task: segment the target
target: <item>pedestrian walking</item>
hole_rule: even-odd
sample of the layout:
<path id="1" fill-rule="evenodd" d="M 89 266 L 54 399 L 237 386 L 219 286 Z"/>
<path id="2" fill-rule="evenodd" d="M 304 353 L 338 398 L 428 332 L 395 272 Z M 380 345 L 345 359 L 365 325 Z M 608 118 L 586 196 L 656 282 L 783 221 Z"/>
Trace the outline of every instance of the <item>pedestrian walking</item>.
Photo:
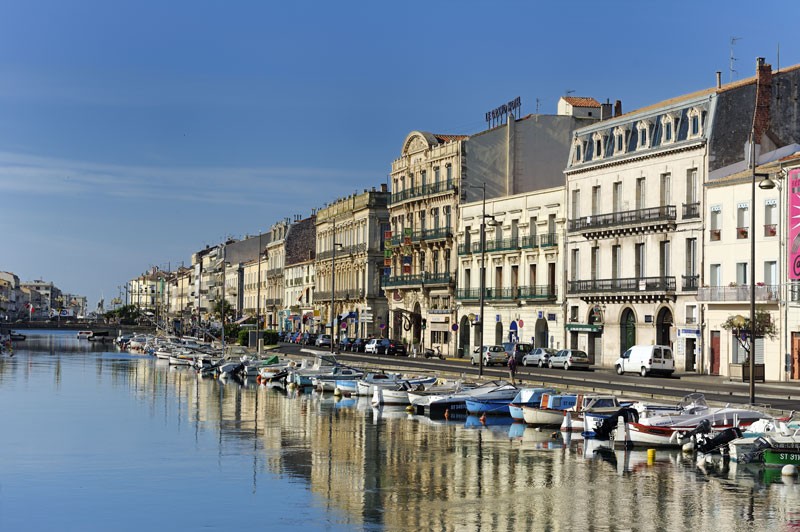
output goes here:
<path id="1" fill-rule="evenodd" d="M 511 383 L 515 385 L 515 376 L 517 365 L 516 357 L 513 355 L 511 355 L 508 360 L 507 366 L 508 366 Z"/>

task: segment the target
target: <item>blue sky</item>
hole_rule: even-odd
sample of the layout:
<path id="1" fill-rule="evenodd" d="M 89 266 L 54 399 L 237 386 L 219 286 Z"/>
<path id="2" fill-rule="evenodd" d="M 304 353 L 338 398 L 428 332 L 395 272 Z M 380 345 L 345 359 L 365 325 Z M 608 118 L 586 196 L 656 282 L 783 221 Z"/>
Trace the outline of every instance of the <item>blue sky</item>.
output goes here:
<path id="1" fill-rule="evenodd" d="M 23 280 L 49 279 L 64 291 L 86 295 L 93 307 L 102 295 L 108 302 L 125 282 L 152 267 L 189 263 L 191 253 L 228 236 L 255 234 L 286 216 L 304 215 L 338 197 L 384 182 L 407 134 L 415 129 L 441 133 L 472 133 L 485 129 L 484 112 L 520 95 L 524 112 L 555 113 L 557 99 L 570 89 L 576 95 L 622 101 L 626 111 L 713 85 L 717 69 L 730 81 L 731 37 L 736 37 L 734 80 L 752 76 L 757 55 L 780 65 L 800 64 L 800 42 L 795 35 L 800 6 L 797 2 L 545 2 L 365 2 L 171 1 L 0 0 L 0 270 L 13 271 Z"/>

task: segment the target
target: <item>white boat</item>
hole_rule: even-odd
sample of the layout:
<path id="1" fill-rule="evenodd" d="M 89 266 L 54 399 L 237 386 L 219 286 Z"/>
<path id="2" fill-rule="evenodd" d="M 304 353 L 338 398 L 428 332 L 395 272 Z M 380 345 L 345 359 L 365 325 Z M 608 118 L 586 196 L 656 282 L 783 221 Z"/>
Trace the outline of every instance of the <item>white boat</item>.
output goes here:
<path id="1" fill-rule="evenodd" d="M 77 335 L 77 339 L 87 339 L 91 336 L 93 335 L 93 331 L 78 331 Z"/>
<path id="2" fill-rule="evenodd" d="M 318 354 L 313 364 L 309 365 L 305 363 L 298 369 L 290 370 L 289 381 L 299 386 L 313 386 L 312 379 L 316 376 L 331 372 L 332 368 L 338 366 L 339 364 L 334 355 L 326 354 Z"/>
<path id="3" fill-rule="evenodd" d="M 336 366 L 328 373 L 322 373 L 312 377 L 312 383 L 319 391 L 334 391 L 336 387 L 336 382 L 340 380 L 356 380 L 364 376 L 364 372 L 357 369 L 344 366 Z"/>
<path id="4" fill-rule="evenodd" d="M 664 414 L 646 415 L 637 421 L 625 422 L 623 427 L 617 427 L 617 432 L 623 429 L 624 433 L 615 435 L 615 441 L 629 446 L 682 447 L 693 433 L 699 430 L 719 432 L 733 427 L 740 428 L 747 427 L 756 420 L 770 417 L 754 409 L 738 407 L 708 407 L 702 394 L 690 394 L 679 403 L 677 412 Z"/>
<path id="5" fill-rule="evenodd" d="M 603 423 L 603 421 L 609 417 L 618 413 L 622 405 L 617 397 L 613 395 L 584 395 L 579 409 L 573 411 L 569 411 L 564 415 L 561 426 L 561 431 L 568 432 L 587 432 L 589 437 L 593 435 L 596 427 Z"/>
<path id="6" fill-rule="evenodd" d="M 437 377 L 421 377 L 403 380 L 391 386 L 385 386 L 383 385 L 375 386 L 371 402 L 373 406 L 386 405 L 401 406 L 410 405 L 409 392 L 412 390 L 422 391 L 427 386 L 433 385 L 437 381 Z"/>
<path id="7" fill-rule="evenodd" d="M 524 422 L 532 426 L 545 427 L 560 427 L 567 412 L 580 410 L 583 400 L 583 396 L 579 394 L 543 394 L 539 408 L 528 406 L 522 406 Z"/>
<path id="8" fill-rule="evenodd" d="M 507 403 L 518 393 L 518 388 L 506 381 L 500 380 L 496 381 L 490 381 L 471 389 L 447 395 L 433 396 L 430 399 L 426 408 L 428 415 L 432 417 L 442 417 L 446 415 L 458 414 L 467 415 L 467 410 L 466 403 L 467 399 L 478 397 L 483 398 L 497 397 L 507 394 L 508 396 Z"/>
<path id="9" fill-rule="evenodd" d="M 372 397 L 376 384 L 387 385 L 391 386 L 397 384 L 402 378 L 402 374 L 379 372 L 367 372 L 362 378 L 358 380 L 356 393 L 361 396 Z"/>
<path id="10" fill-rule="evenodd" d="M 424 390 L 412 390 L 408 392 L 409 401 L 411 405 L 419 408 L 423 408 L 427 407 L 431 400 L 440 398 L 444 396 L 451 395 L 469 389 L 475 388 L 478 385 L 474 383 L 465 383 L 459 380 L 453 381 L 449 381 L 438 379 L 434 385 L 428 387 Z"/>

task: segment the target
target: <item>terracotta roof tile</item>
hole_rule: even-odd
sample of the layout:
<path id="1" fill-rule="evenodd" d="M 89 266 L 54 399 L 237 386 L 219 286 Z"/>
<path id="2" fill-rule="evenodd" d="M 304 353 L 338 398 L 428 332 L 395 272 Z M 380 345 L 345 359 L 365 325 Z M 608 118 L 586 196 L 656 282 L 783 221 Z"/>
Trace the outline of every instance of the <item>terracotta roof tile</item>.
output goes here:
<path id="1" fill-rule="evenodd" d="M 470 137 L 467 135 L 454 135 L 438 134 L 434 134 L 435 138 L 441 142 L 449 142 L 459 140 L 466 140 Z"/>
<path id="2" fill-rule="evenodd" d="M 602 106 L 598 101 L 593 98 L 589 97 L 562 97 L 566 102 L 575 107 L 587 107 L 598 108 Z"/>

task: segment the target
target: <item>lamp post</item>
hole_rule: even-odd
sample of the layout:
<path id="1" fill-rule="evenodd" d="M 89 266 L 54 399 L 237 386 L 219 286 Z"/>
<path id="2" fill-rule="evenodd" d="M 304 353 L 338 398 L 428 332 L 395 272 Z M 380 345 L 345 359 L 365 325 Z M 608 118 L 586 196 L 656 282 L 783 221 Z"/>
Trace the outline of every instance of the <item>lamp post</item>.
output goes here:
<path id="1" fill-rule="evenodd" d="M 467 185 L 471 188 L 478 188 L 482 190 L 482 212 L 480 230 L 481 259 L 480 282 L 479 305 L 479 315 L 478 315 L 480 331 L 479 370 L 479 376 L 483 376 L 483 360 L 484 338 L 484 320 L 485 290 L 485 275 L 486 271 L 485 264 L 485 256 L 486 240 L 485 236 L 486 218 L 485 206 L 486 208 L 485 181 L 481 186 L 473 185 Z"/>
<path id="2" fill-rule="evenodd" d="M 336 247 L 342 245 L 336 242 L 335 225 L 335 217 L 332 222 L 332 258 L 331 281 L 331 313 L 330 317 L 331 321 L 331 345 L 330 350 L 333 355 L 335 352 L 335 337 L 339 334 L 336 330 L 338 324 L 338 320 L 335 316 L 335 269 Z"/>
<path id="3" fill-rule="evenodd" d="M 261 262 L 263 249 L 262 238 L 262 234 L 261 230 L 259 233 L 259 237 L 258 264 L 257 289 L 257 299 L 256 320 L 257 330 L 261 331 L 260 330 L 261 320 L 260 313 L 261 307 L 260 303 L 261 285 Z"/>
<path id="4" fill-rule="evenodd" d="M 755 346 L 757 329 L 755 304 L 756 300 L 755 265 L 755 228 L 756 218 L 755 214 L 756 190 L 756 181 L 760 176 L 762 179 L 758 186 L 761 190 L 772 190 L 776 184 L 770 179 L 768 174 L 755 172 L 757 166 L 755 144 L 755 122 L 750 137 L 752 177 L 751 185 L 750 252 L 750 268 L 751 272 L 750 287 L 750 343 L 748 355 L 749 382 L 749 401 L 750 405 L 755 405 Z"/>

